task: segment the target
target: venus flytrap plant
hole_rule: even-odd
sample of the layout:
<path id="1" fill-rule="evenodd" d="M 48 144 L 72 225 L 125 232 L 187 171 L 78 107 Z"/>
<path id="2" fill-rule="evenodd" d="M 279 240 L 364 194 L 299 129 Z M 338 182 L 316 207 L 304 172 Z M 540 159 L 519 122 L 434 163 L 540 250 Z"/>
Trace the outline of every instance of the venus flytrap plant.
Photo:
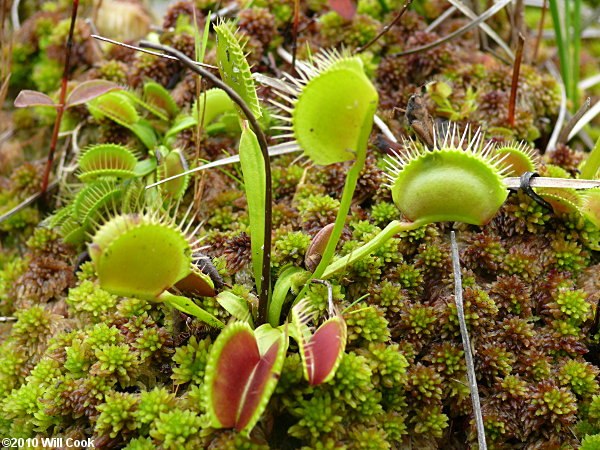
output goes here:
<path id="1" fill-rule="evenodd" d="M 220 116 L 230 113 L 234 113 L 235 109 L 233 103 L 225 91 L 218 88 L 211 88 L 203 93 L 199 98 L 199 102 L 194 102 L 190 115 L 182 115 L 177 118 L 171 127 L 165 134 L 165 140 L 166 140 L 186 129 L 198 125 L 199 120 L 203 129 L 210 134 L 215 129 L 224 128 L 218 121 L 211 126 L 210 124 Z M 200 114 L 201 120 L 198 119 L 198 114 Z"/>
<path id="2" fill-rule="evenodd" d="M 260 294 L 258 323 L 262 324 L 266 321 L 268 301 L 270 294 L 270 279 L 271 215 L 272 201 L 270 168 L 266 148 L 263 149 L 255 132 L 260 133 L 260 129 L 252 130 L 247 123 L 249 113 L 255 121 L 263 115 L 259 104 L 254 81 L 239 38 L 236 34 L 232 22 L 221 22 L 215 29 L 217 44 L 218 67 L 221 78 L 239 97 L 245 108 L 238 104 L 234 105 L 238 112 L 242 130 L 239 146 L 239 157 L 243 174 L 250 221 L 252 262 L 256 288 Z"/>
<path id="3" fill-rule="evenodd" d="M 338 229 L 338 236 L 331 237 L 324 254 L 332 255 L 346 218 L 358 176 L 366 155 L 366 146 L 377 102 L 377 93 L 362 71 L 362 64 L 358 58 L 329 58 L 325 56 L 312 74 L 305 72 L 306 89 L 304 93 L 297 92 L 302 82 L 291 88 L 297 94 L 299 141 L 309 158 L 318 163 L 327 164 L 339 161 L 355 160 L 343 198 L 344 208 L 340 210 L 334 230 Z M 214 427 L 232 427 L 247 434 L 258 420 L 267 404 L 281 370 L 288 343 L 286 326 L 275 328 L 266 323 L 254 330 L 247 323 L 235 322 L 225 328 L 211 350 L 206 380 L 209 416 Z M 257 125 L 256 117 L 260 112 L 248 66 L 231 26 L 222 24 L 217 29 L 218 43 L 217 52 L 220 56 L 219 70 L 229 89 L 227 93 L 244 113 L 241 119 L 240 159 L 248 203 L 252 241 L 252 257 L 256 283 L 260 294 L 258 324 L 266 320 L 270 289 L 269 280 L 270 270 L 271 198 L 270 171 L 264 136 Z M 302 349 L 306 377 L 313 386 L 332 378 L 345 348 L 346 327 L 343 318 L 331 307 L 331 316 L 312 337 L 307 322 L 313 319 L 302 304 L 295 309 L 294 334 Z M 221 303 L 225 299 L 238 318 L 247 315 L 247 305 L 241 305 L 236 295 L 221 295 Z M 282 305 L 278 302 L 277 314 L 269 316 L 271 323 L 277 326 Z M 348 127 L 342 136 L 337 133 L 338 119 Z M 332 116 L 324 121 L 321 114 L 323 109 Z M 283 299 L 289 288 L 280 289 Z M 250 120 L 252 131 L 244 119 Z"/>
<path id="4" fill-rule="evenodd" d="M 524 142 L 519 143 L 511 142 L 500 146 L 495 149 L 495 154 L 502 158 L 501 165 L 506 168 L 506 174 L 512 176 L 520 176 L 526 172 L 536 172 L 540 164 L 540 157 L 533 148 Z"/>
<path id="5" fill-rule="evenodd" d="M 95 119 L 108 118 L 120 125 L 128 129 L 137 136 L 147 149 L 153 149 L 157 142 L 157 136 L 155 131 L 151 124 L 145 119 L 140 117 L 137 111 L 131 94 L 127 94 L 114 92 L 110 92 L 87 103 L 88 110 Z"/>
<path id="6" fill-rule="evenodd" d="M 180 149 L 176 149 L 169 151 L 165 146 L 160 146 L 157 151 L 160 152 L 162 161 L 158 167 L 158 175 L 159 179 L 165 179 L 175 175 L 183 173 L 187 170 L 187 163 Z M 184 195 L 189 183 L 189 174 L 169 181 L 160 186 L 161 193 L 170 200 L 180 200 Z"/>

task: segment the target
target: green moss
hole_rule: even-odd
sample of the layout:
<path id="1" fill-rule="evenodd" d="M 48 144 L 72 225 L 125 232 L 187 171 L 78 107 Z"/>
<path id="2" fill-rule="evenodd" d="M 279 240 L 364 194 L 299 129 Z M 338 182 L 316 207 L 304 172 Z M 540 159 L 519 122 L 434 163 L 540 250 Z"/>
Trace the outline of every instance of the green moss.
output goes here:
<path id="1" fill-rule="evenodd" d="M 408 434 L 407 419 L 407 415 L 391 410 L 380 416 L 377 420 L 385 431 L 389 442 L 400 442 L 404 436 Z"/>
<path id="2" fill-rule="evenodd" d="M 347 324 L 348 332 L 348 345 L 354 345 L 364 342 L 387 342 L 390 338 L 390 332 L 388 328 L 388 322 L 385 318 L 383 312 L 380 308 L 373 306 L 366 307 L 359 305 L 355 305 L 348 310 L 344 315 Z"/>
<path id="3" fill-rule="evenodd" d="M 84 341 L 87 346 L 94 351 L 100 349 L 103 345 L 118 344 L 123 343 L 123 338 L 119 331 L 116 327 L 108 325 L 104 323 L 101 323 L 94 326 L 87 332 L 87 336 Z"/>
<path id="4" fill-rule="evenodd" d="M 394 271 L 394 280 L 401 284 L 402 287 L 418 291 L 422 290 L 422 286 L 424 281 L 423 272 L 420 268 L 415 266 L 415 265 L 403 262 L 403 263 L 398 264 Z"/>
<path id="5" fill-rule="evenodd" d="M 584 268 L 588 266 L 590 256 L 588 252 L 584 250 L 582 245 L 575 241 L 570 241 L 565 238 L 554 240 L 551 245 L 553 250 L 552 254 L 556 261 L 554 264 L 559 270 L 566 270 L 576 275 L 581 272 Z"/>
<path id="6" fill-rule="evenodd" d="M 13 337 L 19 344 L 25 346 L 31 352 L 38 350 L 44 345 L 48 337 L 52 334 L 55 323 L 58 317 L 52 314 L 40 305 L 35 305 L 28 309 L 18 309 L 15 314 L 17 321 L 13 326 Z"/>
<path id="7" fill-rule="evenodd" d="M 573 319 L 578 323 L 587 320 L 591 313 L 591 305 L 586 301 L 587 295 L 585 291 L 579 290 L 572 290 L 568 288 L 562 287 L 553 295 L 559 310 L 569 318 Z"/>
<path id="8" fill-rule="evenodd" d="M 351 428 L 348 432 L 352 448 L 368 450 L 375 450 L 384 448 L 388 448 L 390 444 L 387 439 L 387 435 L 384 429 L 374 426 L 367 426 L 362 424 L 358 424 Z"/>
<path id="9" fill-rule="evenodd" d="M 71 373 L 75 378 L 81 378 L 86 375 L 92 363 L 92 358 L 87 346 L 82 344 L 81 340 L 77 339 L 72 341 L 72 345 L 66 348 L 66 360 L 64 364 L 65 369 Z"/>
<path id="10" fill-rule="evenodd" d="M 93 281 L 97 276 L 94 265 L 92 261 L 87 261 L 80 266 L 76 274 L 79 281 L 91 280 Z"/>
<path id="11" fill-rule="evenodd" d="M 425 366 L 419 363 L 409 369 L 408 376 L 408 388 L 410 391 L 412 396 L 418 400 L 424 401 L 441 400 L 443 392 L 442 386 L 443 378 L 432 366 Z"/>
<path id="12" fill-rule="evenodd" d="M 58 88 L 63 72 L 63 68 L 59 61 L 52 59 L 42 57 L 39 62 L 35 64 L 31 78 L 37 90 L 46 93 L 50 93 Z"/>
<path id="13" fill-rule="evenodd" d="M 314 395 L 307 399 L 299 399 L 297 403 L 290 408 L 291 414 L 298 418 L 298 422 L 289 428 L 288 434 L 294 437 L 311 441 L 318 440 L 322 436 L 335 431 L 340 432 L 343 428 L 342 421 L 346 412 L 342 402 L 338 401 L 328 392 L 317 390 Z"/>
<path id="14" fill-rule="evenodd" d="M 126 381 L 130 380 L 139 363 L 139 358 L 127 345 L 105 344 L 95 350 L 95 355 L 99 363 L 99 371 L 106 373 L 113 374 Z"/>
<path id="15" fill-rule="evenodd" d="M 128 318 L 139 317 L 142 316 L 152 309 L 152 305 L 147 301 L 135 298 L 125 298 L 119 302 L 117 306 L 117 310 L 121 316 Z"/>
<path id="16" fill-rule="evenodd" d="M 167 391 L 164 387 L 157 387 L 152 390 L 143 392 L 140 397 L 140 400 L 137 409 L 133 414 L 139 427 L 144 426 L 152 423 L 161 413 L 165 413 L 173 409 L 176 405 L 175 396 Z"/>
<path id="17" fill-rule="evenodd" d="M 439 371 L 449 376 L 456 376 L 457 373 L 465 373 L 466 369 L 466 365 L 464 359 L 464 351 L 455 344 L 450 342 L 444 342 L 439 344 L 434 344 L 426 360 L 434 364 Z"/>
<path id="18" fill-rule="evenodd" d="M 365 14 L 356 15 L 350 23 L 335 12 L 331 11 L 320 16 L 321 31 L 322 35 L 331 43 L 343 41 L 348 47 L 356 48 L 366 44 L 376 36 L 381 26 L 380 22 Z M 374 50 L 381 47 L 381 43 L 377 42 L 370 50 Z"/>
<path id="19" fill-rule="evenodd" d="M 202 420 L 197 414 L 191 411 L 175 409 L 175 410 L 160 413 L 158 419 L 151 424 L 150 432 L 150 436 L 161 443 L 165 449 L 174 450 L 178 450 L 184 448 L 194 448 L 192 443 L 190 442 L 190 438 L 198 433 L 202 425 Z"/>
<path id="20" fill-rule="evenodd" d="M 149 357 L 154 353 L 161 349 L 165 342 L 165 336 L 161 335 L 160 330 L 155 327 L 150 327 L 142 330 L 140 335 L 134 343 L 134 347 L 140 352 L 141 359 L 145 359 Z"/>
<path id="21" fill-rule="evenodd" d="M 406 293 L 399 284 L 386 280 L 385 280 L 380 284 L 375 286 L 370 293 L 370 301 L 381 306 L 389 313 L 395 313 L 401 310 L 401 308 L 407 300 L 407 295 Z"/>
<path id="22" fill-rule="evenodd" d="M 97 323 L 110 311 L 114 309 L 117 304 L 118 296 L 109 293 L 92 281 L 88 280 L 84 280 L 79 286 L 70 290 L 66 300 L 80 316 Z"/>
<path id="23" fill-rule="evenodd" d="M 145 437 L 141 437 L 139 438 L 135 438 L 129 441 L 129 443 L 123 448 L 126 450 L 155 450 L 156 447 L 154 443 L 151 438 Z"/>
<path id="24" fill-rule="evenodd" d="M 583 440 L 581 441 L 581 445 L 580 449 L 583 450 L 600 450 L 600 434 L 595 434 L 597 435 L 591 435 L 585 436 Z"/>
<path id="25" fill-rule="evenodd" d="M 302 265 L 306 251 L 311 241 L 310 236 L 300 232 L 289 232 L 276 240 L 272 258 L 274 267 L 280 267 L 289 264 Z"/>
<path id="26" fill-rule="evenodd" d="M 134 395 L 126 393 L 116 392 L 111 392 L 105 399 L 105 403 L 98 406 L 97 410 L 100 414 L 96 422 L 95 433 L 101 436 L 107 435 L 114 439 L 120 434 L 127 433 L 127 430 L 132 430 L 136 429 L 136 424 L 134 420 L 134 414 L 138 400 Z"/>
<path id="27" fill-rule="evenodd" d="M 414 432 L 418 434 L 432 435 L 434 437 L 438 438 L 442 437 L 443 432 L 448 426 L 448 416 L 442 412 L 441 407 L 436 405 L 434 407 L 418 411 L 416 415 L 412 420 L 414 424 Z"/>
<path id="28" fill-rule="evenodd" d="M 385 226 L 391 221 L 397 219 L 399 214 L 398 210 L 394 204 L 390 202 L 382 202 L 384 201 L 374 204 L 371 211 L 371 216 L 374 221 L 377 225 Z"/>
<path id="29" fill-rule="evenodd" d="M 208 350 L 212 341 L 208 338 L 198 342 L 195 337 L 192 337 L 187 345 L 177 348 L 172 361 L 179 365 L 173 368 L 173 373 L 172 377 L 176 384 L 182 384 L 192 381 L 198 384 L 202 384 L 204 377 L 204 373 L 208 356 Z"/>
<path id="30" fill-rule="evenodd" d="M 359 404 L 365 402 L 367 397 L 372 394 L 374 386 L 371 380 L 372 372 L 369 366 L 367 359 L 352 352 L 344 354 L 334 378 L 329 383 L 336 398 L 342 400 L 351 408 L 356 409 Z"/>
<path id="31" fill-rule="evenodd" d="M 560 367 L 558 375 L 558 379 L 561 385 L 567 386 L 577 395 L 583 397 L 588 397 L 594 394 L 598 391 L 599 387 L 596 379 L 600 371 L 598 368 L 585 361 L 567 360 Z"/>

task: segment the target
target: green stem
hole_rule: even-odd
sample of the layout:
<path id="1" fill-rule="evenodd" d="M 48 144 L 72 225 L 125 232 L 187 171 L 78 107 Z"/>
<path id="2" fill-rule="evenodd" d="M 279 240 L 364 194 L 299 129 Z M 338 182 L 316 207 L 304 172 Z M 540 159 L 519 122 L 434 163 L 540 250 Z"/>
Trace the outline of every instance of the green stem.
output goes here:
<path id="1" fill-rule="evenodd" d="M 572 92 L 575 110 L 578 106 L 578 102 L 579 98 L 578 93 L 578 89 L 580 66 L 580 56 L 581 34 L 581 0 L 575 0 L 574 4 L 573 31 L 573 52 L 572 56 L 573 60 L 572 69 Z"/>
<path id="2" fill-rule="evenodd" d="M 595 179 L 596 174 L 600 166 L 600 137 L 596 142 L 594 149 L 590 153 L 587 158 L 581 171 L 580 179 Z"/>
<path id="3" fill-rule="evenodd" d="M 291 266 L 282 272 L 279 276 L 275 284 L 268 308 L 268 321 L 275 329 L 279 324 L 281 311 L 287 295 L 292 285 L 294 276 L 307 271 L 295 266 Z"/>
<path id="4" fill-rule="evenodd" d="M 186 313 L 194 316 L 205 322 L 209 325 L 215 328 L 223 328 L 224 324 L 220 320 L 201 308 L 188 298 L 181 296 L 177 296 L 166 291 L 157 298 L 167 305 Z"/>
<path id="5" fill-rule="evenodd" d="M 553 27 L 555 31 L 556 38 L 559 55 L 561 73 L 565 87 L 567 98 L 570 98 L 570 84 L 567 78 L 568 74 L 568 63 L 566 53 L 565 43 L 562 32 L 562 25 L 560 19 L 558 0 L 549 0 L 549 3 L 553 21 Z"/>
<path id="6" fill-rule="evenodd" d="M 402 222 L 394 220 L 370 241 L 359 248 L 328 266 L 326 270 L 322 273 L 322 278 L 325 279 L 348 266 L 369 255 L 382 246 L 390 239 L 397 234 L 401 232 L 416 229 L 430 222 L 423 220 L 418 220 L 414 222 Z"/>
<path id="7" fill-rule="evenodd" d="M 563 0 L 564 8 L 565 25 L 564 30 L 564 40 L 566 65 L 565 70 L 565 77 L 564 81 L 568 86 L 568 99 L 572 102 L 574 101 L 573 97 L 574 93 L 572 89 L 573 75 L 573 68 L 571 65 L 572 60 L 571 57 L 572 27 L 571 20 L 571 0 Z"/>
<path id="8" fill-rule="evenodd" d="M 356 160 L 348 172 L 346 178 L 343 192 L 340 204 L 333 230 L 328 241 L 327 246 L 324 251 L 320 262 L 312 275 L 312 279 L 319 279 L 325 270 L 332 258 L 344 228 L 345 222 L 349 211 L 359 175 L 364 165 L 366 157 L 366 139 L 364 149 L 358 153 Z M 302 299 L 311 283 L 309 280 L 297 296 L 296 301 Z"/>

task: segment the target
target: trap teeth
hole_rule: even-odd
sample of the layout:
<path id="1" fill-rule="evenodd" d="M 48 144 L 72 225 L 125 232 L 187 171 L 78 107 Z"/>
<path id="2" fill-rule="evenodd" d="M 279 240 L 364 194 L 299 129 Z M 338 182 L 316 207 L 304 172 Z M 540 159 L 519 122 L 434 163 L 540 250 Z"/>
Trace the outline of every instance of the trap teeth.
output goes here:
<path id="1" fill-rule="evenodd" d="M 78 178 L 82 181 L 86 182 L 92 179 L 100 177 L 107 177 L 130 178 L 135 176 L 134 169 L 137 163 L 137 159 L 131 151 L 123 146 L 115 144 L 100 144 L 88 148 L 81 156 L 78 163 L 81 172 L 78 174 Z"/>

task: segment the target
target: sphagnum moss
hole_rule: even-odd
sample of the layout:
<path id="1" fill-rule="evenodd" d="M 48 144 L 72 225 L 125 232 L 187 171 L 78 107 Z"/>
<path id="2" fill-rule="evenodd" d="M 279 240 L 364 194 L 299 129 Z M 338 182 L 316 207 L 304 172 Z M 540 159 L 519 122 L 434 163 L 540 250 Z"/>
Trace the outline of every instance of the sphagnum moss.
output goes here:
<path id="1" fill-rule="evenodd" d="M 349 446 L 442 448 L 452 442 L 474 442 L 476 437 L 469 422 L 470 407 L 454 307 L 446 222 L 402 230 L 365 255 L 359 251 L 391 222 L 415 218 L 421 204 L 381 186 L 383 155 L 374 147 L 366 147 L 365 161 L 348 204 L 350 211 L 328 277 L 334 302 L 348 327 L 348 344 L 333 379 L 314 387 L 305 379 L 306 364 L 292 343 L 273 394 L 255 428 L 246 437 L 231 429 L 215 430 L 206 419 L 205 369 L 218 333 L 200 321 L 149 300 L 148 292 L 104 292 L 106 269 L 95 261 L 82 264 L 74 277 L 75 257 L 97 230 L 82 223 L 71 202 L 79 191 L 79 212 L 101 225 L 115 215 L 142 214 L 134 198 L 140 191 L 128 186 L 157 180 L 153 139 L 166 147 L 177 164 L 175 147 L 192 166 L 191 150 L 199 141 L 201 156 L 212 158 L 234 150 L 240 129 L 225 110 L 213 117 L 207 93 L 204 129 L 198 138 L 190 128 L 169 136 L 170 124 L 189 112 L 196 97 L 195 76 L 179 76 L 179 65 L 113 45 L 90 72 L 138 86 L 148 106 L 118 99 L 99 101 L 95 119 L 84 108 L 70 109 L 64 130 L 86 122 L 73 137 L 81 150 L 100 143 L 127 145 L 138 162 L 126 156 L 92 160 L 94 170 L 120 170 L 134 181 L 114 185 L 123 195 L 102 191 L 110 200 L 89 199 L 67 164 L 61 180 L 59 205 L 69 205 L 32 234 L 43 215 L 35 205 L 1 223 L 0 292 L 3 314 L 18 320 L 1 324 L 6 340 L 0 344 L 0 408 L 8 414 L 0 419 L 0 432 L 15 437 L 94 437 L 98 445 L 118 445 L 127 448 L 285 448 Z M 482 408 L 487 438 L 492 445 L 581 445 L 591 449 L 599 431 L 597 367 L 591 349 L 597 294 L 599 234 L 594 192 L 582 197 L 571 191 L 538 190 L 555 211 L 542 207 L 519 191 L 516 195 L 494 185 L 494 194 L 474 202 L 492 201 L 489 209 L 459 201 L 462 217 L 473 225 L 458 225 L 468 323 L 477 348 L 476 367 L 479 385 L 486 393 Z M 370 93 L 369 78 L 376 78 L 379 114 L 397 137 L 406 135 L 405 124 L 392 108 L 403 107 L 425 79 L 440 73 L 450 85 L 450 108 L 474 129 L 487 124 L 486 139 L 493 136 L 501 153 L 519 154 L 520 165 L 546 176 L 575 177 L 585 154 L 562 144 L 542 158 L 511 143 L 513 139 L 539 139 L 526 145 L 537 148 L 549 138 L 560 100 L 556 82 L 533 67 L 522 67 L 515 128 L 507 128 L 506 109 L 511 70 L 476 51 L 464 37 L 423 53 L 400 59 L 393 53 L 438 39 L 463 19 L 451 17 L 435 33 L 424 29 L 441 12 L 435 3 L 411 10 L 368 53 L 351 58 L 362 70 L 350 70 Z M 304 168 L 290 157 L 271 160 L 275 177 L 274 278 L 293 264 L 298 271 L 279 316 L 283 320 L 309 276 L 301 268 L 312 236 L 335 220 L 348 162 Z M 225 174 L 205 173 L 196 205 L 210 255 L 224 280 L 224 288 L 256 309 L 245 249 L 251 244 L 245 203 L 235 168 Z M 49 4 L 54 11 L 38 13 L 23 23 L 24 34 L 13 45 L 13 88 L 55 89 L 60 73 L 61 44 L 67 29 L 65 5 Z M 315 49 L 344 40 L 352 48 L 365 42 L 391 18 L 381 9 L 400 7 L 402 2 L 360 1 L 355 19 L 343 19 L 321 1 L 299 2 L 298 59 L 320 62 Z M 240 13 L 239 31 L 247 37 L 254 71 L 277 77 L 279 69 L 293 73 L 275 54 L 294 9 L 288 2 L 260 2 Z M 37 165 L 25 163 L 0 179 L 0 209 L 4 212 L 39 189 L 42 174 Z M 12 147 L 40 156 L 41 141 L 20 145 L 51 120 L 53 110 L 14 114 L 15 138 L 0 156 L 0 161 L 13 165 Z M 193 55 L 193 4 L 184 2 L 171 7 L 161 40 Z M 84 26 L 77 26 L 73 74 L 87 72 L 93 45 Z M 318 330 L 329 306 L 327 285 L 310 285 L 305 294 L 319 315 L 313 326 Z M 405 161 L 426 159 L 426 151 L 409 142 L 396 149 Z M 214 298 L 194 299 L 225 322 L 230 315 Z M 148 78 L 163 86 L 178 102 L 157 103 L 148 98 L 160 91 Z M 398 162 L 392 178 L 415 196 L 426 189 L 398 176 Z M 466 163 L 494 165 L 492 152 L 483 155 L 478 146 Z M 447 116 L 448 109 L 426 96 L 428 114 Z M 197 4 L 200 23 L 218 2 L 204 1 Z M 218 65 L 211 34 L 204 62 Z M 139 202 L 161 210 L 162 193 Z M 434 209 L 450 205 L 448 184 L 441 183 L 444 194 Z M 127 116 L 123 128 L 98 109 Z M 298 90 L 311 82 L 284 88 L 293 105 Z M 191 188 L 179 197 L 183 211 L 192 200 Z M 268 87 L 259 89 L 258 98 L 274 98 Z M 355 147 L 337 152 L 352 161 Z M 73 250 L 62 243 L 59 234 L 79 247 Z M 450 137 L 445 146 L 461 150 Z M 314 121 L 318 126 L 325 123 L 322 113 Z M 447 214 L 434 220 L 458 220 Z M 266 127 L 268 140 L 277 133 Z M 309 148 L 303 135 L 296 141 Z M 120 167 L 98 167 L 103 162 Z"/>

